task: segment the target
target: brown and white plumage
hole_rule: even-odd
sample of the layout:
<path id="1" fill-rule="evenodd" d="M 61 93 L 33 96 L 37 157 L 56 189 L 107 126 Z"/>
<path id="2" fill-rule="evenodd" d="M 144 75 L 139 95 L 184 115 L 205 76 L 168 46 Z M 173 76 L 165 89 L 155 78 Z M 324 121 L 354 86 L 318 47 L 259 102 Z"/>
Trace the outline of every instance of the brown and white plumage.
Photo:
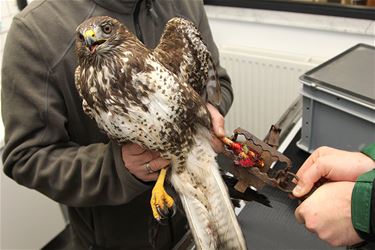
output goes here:
<path id="1" fill-rule="evenodd" d="M 244 238 L 235 216 L 226 188 L 220 176 L 215 158 L 216 155 L 211 146 L 210 117 L 205 105 L 206 101 L 217 104 L 220 90 L 211 57 L 196 28 L 191 22 L 181 18 L 173 18 L 167 24 L 159 44 L 155 49 L 146 48 L 123 24 L 110 17 L 94 17 L 81 24 L 77 29 L 76 51 L 79 63 L 75 76 L 76 86 L 83 100 L 83 108 L 111 138 L 121 143 L 131 141 L 160 152 L 162 157 L 171 160 L 170 180 L 180 197 L 190 225 L 198 249 L 246 249 Z"/>

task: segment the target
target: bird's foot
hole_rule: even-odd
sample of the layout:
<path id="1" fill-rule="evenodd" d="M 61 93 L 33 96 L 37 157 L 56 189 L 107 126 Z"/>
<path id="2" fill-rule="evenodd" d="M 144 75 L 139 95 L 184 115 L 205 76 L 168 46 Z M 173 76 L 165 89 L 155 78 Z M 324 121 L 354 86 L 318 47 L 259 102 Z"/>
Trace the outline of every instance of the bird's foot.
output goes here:
<path id="1" fill-rule="evenodd" d="M 174 215 L 176 210 L 174 201 L 172 197 L 167 193 L 164 187 L 164 181 L 167 169 L 162 169 L 160 173 L 159 177 L 152 191 L 152 195 L 150 203 L 151 205 L 153 215 L 156 220 L 160 222 L 161 220 L 166 218 L 171 217 Z"/>
<path id="2" fill-rule="evenodd" d="M 163 219 L 174 216 L 175 210 L 175 204 L 173 199 L 165 190 L 163 186 L 155 185 L 152 192 L 151 202 L 151 206 L 154 218 L 158 221 L 160 221 Z"/>

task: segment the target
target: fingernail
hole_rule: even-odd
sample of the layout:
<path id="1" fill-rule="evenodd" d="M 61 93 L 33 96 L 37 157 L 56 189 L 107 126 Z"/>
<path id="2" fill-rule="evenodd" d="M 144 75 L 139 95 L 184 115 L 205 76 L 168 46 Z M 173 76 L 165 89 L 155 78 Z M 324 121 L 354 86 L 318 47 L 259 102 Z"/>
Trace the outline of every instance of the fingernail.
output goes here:
<path id="1" fill-rule="evenodd" d="M 219 126 L 217 133 L 218 131 L 218 135 L 220 136 L 224 136 L 225 134 L 224 129 L 220 127 Z"/>
<path id="2" fill-rule="evenodd" d="M 304 189 L 300 186 L 298 185 L 293 189 L 293 193 L 297 195 L 301 194 L 303 190 Z"/>

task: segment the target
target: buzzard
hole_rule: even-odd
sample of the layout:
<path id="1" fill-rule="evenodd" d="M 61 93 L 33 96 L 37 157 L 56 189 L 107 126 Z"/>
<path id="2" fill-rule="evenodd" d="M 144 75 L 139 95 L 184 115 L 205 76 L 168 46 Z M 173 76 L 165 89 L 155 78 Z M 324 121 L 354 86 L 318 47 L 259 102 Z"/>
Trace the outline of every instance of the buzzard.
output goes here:
<path id="1" fill-rule="evenodd" d="M 127 27 L 115 19 L 105 16 L 89 18 L 77 27 L 76 50 L 78 64 L 75 74 L 75 83 L 81 97 L 84 111 L 97 122 L 98 126 L 106 132 L 110 138 L 122 143 L 130 141 L 159 152 L 163 158 L 170 160 L 171 165 L 168 169 L 162 169 L 153 191 L 151 204 L 154 217 L 160 220 L 164 211 L 173 206 L 173 200 L 165 192 L 163 186 L 164 179 L 168 178 L 180 196 L 196 245 L 198 249 L 246 249 L 245 241 L 238 223 L 225 185 L 220 175 L 213 150 L 210 143 L 212 136 L 210 130 L 211 124 L 210 115 L 206 107 L 206 101 L 218 105 L 220 94 L 220 88 L 213 62 L 197 28 L 188 20 L 176 17 L 169 20 L 157 47 L 153 49 L 145 47 Z"/>

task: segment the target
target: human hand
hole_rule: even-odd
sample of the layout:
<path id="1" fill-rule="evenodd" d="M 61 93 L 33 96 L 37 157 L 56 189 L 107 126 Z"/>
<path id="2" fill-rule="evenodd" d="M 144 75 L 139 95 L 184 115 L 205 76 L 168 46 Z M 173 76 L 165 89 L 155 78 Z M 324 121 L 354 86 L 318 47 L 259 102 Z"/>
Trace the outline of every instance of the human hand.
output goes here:
<path id="1" fill-rule="evenodd" d="M 129 171 L 131 173 L 139 179 L 146 182 L 153 181 L 157 180 L 159 174 L 159 170 L 169 165 L 169 161 L 161 158 L 158 152 L 151 151 L 143 148 L 137 144 L 131 143 L 127 143 L 122 146 L 122 158 L 125 166 Z"/>
<path id="2" fill-rule="evenodd" d="M 323 177 L 331 181 L 349 181 L 354 182 L 358 176 L 375 168 L 375 164 L 373 160 L 367 156 L 359 152 L 350 152 L 327 147 L 320 147 L 314 151 L 301 167 L 296 174 L 299 179 L 296 187 L 293 191 L 293 196 L 300 197 L 308 193 L 318 180 Z"/>
<path id="3" fill-rule="evenodd" d="M 215 136 L 213 138 L 211 142 L 213 148 L 216 153 L 219 153 L 224 151 L 224 146 L 222 142 L 219 138 L 223 137 L 225 136 L 224 123 L 224 118 L 221 114 L 216 107 L 209 103 L 206 104 L 206 105 L 209 112 L 211 116 L 212 128 Z"/>
<path id="4" fill-rule="evenodd" d="M 330 182 L 319 187 L 314 193 L 301 203 L 295 211 L 295 215 L 298 222 L 304 224 L 307 229 L 312 232 L 317 234 L 319 238 L 327 242 L 333 246 L 350 246 L 363 241 L 358 235 L 352 225 L 351 212 L 351 197 L 355 182 Z"/>

